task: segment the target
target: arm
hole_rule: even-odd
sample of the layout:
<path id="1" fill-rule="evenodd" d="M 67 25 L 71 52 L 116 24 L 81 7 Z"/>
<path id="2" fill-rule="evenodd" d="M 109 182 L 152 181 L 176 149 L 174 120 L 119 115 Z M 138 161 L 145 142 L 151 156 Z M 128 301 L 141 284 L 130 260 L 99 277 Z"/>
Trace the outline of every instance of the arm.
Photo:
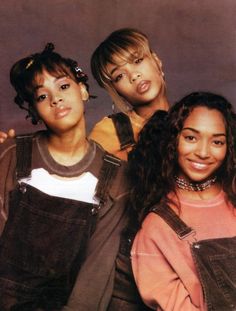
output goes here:
<path id="1" fill-rule="evenodd" d="M 101 209 L 101 213 L 97 223 L 96 229 L 90 240 L 85 261 L 82 266 L 77 277 L 74 287 L 66 306 L 63 310 L 74 311 L 74 310 L 99 311 L 103 311 L 107 309 L 112 293 L 114 280 L 115 266 L 115 262 L 119 247 L 121 232 L 127 222 L 125 208 L 127 194 L 123 193 L 121 196 L 114 200 L 108 200 L 107 204 Z"/>
<path id="2" fill-rule="evenodd" d="M 14 129 L 10 129 L 10 131 L 9 129 L 7 133 L 6 133 L 2 131 L 0 131 L 0 143 L 2 143 L 9 137 L 14 138 L 15 136 L 15 131 Z"/>
<path id="3" fill-rule="evenodd" d="M 132 249 L 132 266 L 136 282 L 142 297 L 145 303 L 156 310 L 175 311 L 189 311 L 204 310 L 201 287 L 196 275 L 189 266 L 188 262 L 189 258 L 185 258 L 187 253 L 178 250 L 179 243 L 186 243 L 186 247 L 189 248 L 188 242 L 175 240 L 175 233 L 172 235 L 168 227 L 166 231 L 162 230 L 168 225 L 162 222 L 157 222 L 154 226 L 150 221 L 146 221 L 143 227 L 136 236 Z M 152 218 L 159 218 L 155 214 Z M 168 235 L 167 238 L 163 235 Z"/>

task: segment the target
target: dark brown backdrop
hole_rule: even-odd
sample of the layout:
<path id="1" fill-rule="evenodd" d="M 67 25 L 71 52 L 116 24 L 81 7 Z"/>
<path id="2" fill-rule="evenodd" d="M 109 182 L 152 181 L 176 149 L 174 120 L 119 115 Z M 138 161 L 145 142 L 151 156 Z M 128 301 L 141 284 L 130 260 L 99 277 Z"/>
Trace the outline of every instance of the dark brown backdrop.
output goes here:
<path id="1" fill-rule="evenodd" d="M 219 93 L 225 96 L 236 105 L 236 81 L 235 77 L 236 67 L 236 0 L 230 0 L 40 0 L 0 0 L 0 41 L 1 45 L 0 56 L 0 90 L 1 94 L 0 109 L 0 129 L 16 128 L 18 133 L 32 130 L 29 121 L 24 121 L 24 112 L 19 110 L 13 103 L 14 92 L 11 88 L 8 75 L 10 67 L 16 60 L 33 52 L 40 51 L 47 42 L 54 42 L 58 52 L 78 60 L 84 69 L 89 74 L 92 93 L 97 94 L 98 98 L 87 103 L 86 111 L 88 122 L 88 129 L 103 116 L 111 112 L 111 101 L 104 91 L 99 88 L 93 80 L 89 67 L 90 55 L 100 41 L 112 31 L 121 27 L 135 27 L 140 29 L 148 35 L 154 49 L 162 59 L 167 82 L 170 101 L 173 102 L 190 91 L 197 90 L 207 90 Z"/>

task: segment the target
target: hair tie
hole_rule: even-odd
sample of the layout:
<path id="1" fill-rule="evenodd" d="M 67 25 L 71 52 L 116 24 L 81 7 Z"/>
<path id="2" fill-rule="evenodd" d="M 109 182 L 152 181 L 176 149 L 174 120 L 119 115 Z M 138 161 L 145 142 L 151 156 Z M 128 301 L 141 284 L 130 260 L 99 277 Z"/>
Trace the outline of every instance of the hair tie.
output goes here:
<path id="1" fill-rule="evenodd" d="M 34 59 L 31 58 L 28 62 L 25 68 L 26 70 L 34 63 Z"/>

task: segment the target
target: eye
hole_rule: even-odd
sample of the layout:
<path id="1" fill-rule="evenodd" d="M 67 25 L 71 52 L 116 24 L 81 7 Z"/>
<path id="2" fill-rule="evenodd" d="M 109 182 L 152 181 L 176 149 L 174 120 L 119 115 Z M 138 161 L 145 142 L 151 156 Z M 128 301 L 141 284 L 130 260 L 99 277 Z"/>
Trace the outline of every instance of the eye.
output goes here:
<path id="1" fill-rule="evenodd" d="M 119 74 L 114 78 L 114 82 L 118 82 L 123 78 L 124 74 L 121 73 Z"/>
<path id="2" fill-rule="evenodd" d="M 185 138 L 184 139 L 187 141 L 191 142 L 195 142 L 196 141 L 196 137 L 192 135 L 187 135 L 183 137 Z"/>
<path id="3" fill-rule="evenodd" d="M 42 102 L 48 97 L 47 94 L 42 94 L 40 95 L 36 98 L 37 103 L 38 102 Z"/>
<path id="4" fill-rule="evenodd" d="M 59 87 L 63 90 L 68 89 L 70 86 L 70 84 L 68 83 L 64 84 L 63 84 Z"/>
<path id="5" fill-rule="evenodd" d="M 135 59 L 134 63 L 138 64 L 142 62 L 143 60 L 143 58 L 138 58 L 136 59 Z"/>
<path id="6" fill-rule="evenodd" d="M 225 141 L 223 140 L 215 140 L 214 139 L 213 144 L 218 147 L 223 146 L 225 145 Z"/>

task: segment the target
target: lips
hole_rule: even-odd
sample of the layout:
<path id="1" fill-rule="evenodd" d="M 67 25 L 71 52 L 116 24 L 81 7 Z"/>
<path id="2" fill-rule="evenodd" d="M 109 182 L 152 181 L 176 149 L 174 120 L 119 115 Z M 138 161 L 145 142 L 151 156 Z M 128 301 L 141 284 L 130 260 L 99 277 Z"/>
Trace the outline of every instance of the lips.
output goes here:
<path id="1" fill-rule="evenodd" d="M 72 108 L 61 106 L 59 107 L 57 107 L 55 111 L 55 119 L 58 119 L 56 120 L 63 118 L 68 115 L 71 109 Z"/>
<path id="2" fill-rule="evenodd" d="M 147 80 L 141 80 L 143 81 L 139 82 L 139 84 L 138 84 L 136 89 L 137 93 L 142 94 L 148 91 L 151 85 L 151 82 Z"/>
<path id="3" fill-rule="evenodd" d="M 202 163 L 198 162 L 190 161 L 191 166 L 195 169 L 198 170 L 204 170 L 208 169 L 208 168 L 210 164 L 208 163 Z"/>

